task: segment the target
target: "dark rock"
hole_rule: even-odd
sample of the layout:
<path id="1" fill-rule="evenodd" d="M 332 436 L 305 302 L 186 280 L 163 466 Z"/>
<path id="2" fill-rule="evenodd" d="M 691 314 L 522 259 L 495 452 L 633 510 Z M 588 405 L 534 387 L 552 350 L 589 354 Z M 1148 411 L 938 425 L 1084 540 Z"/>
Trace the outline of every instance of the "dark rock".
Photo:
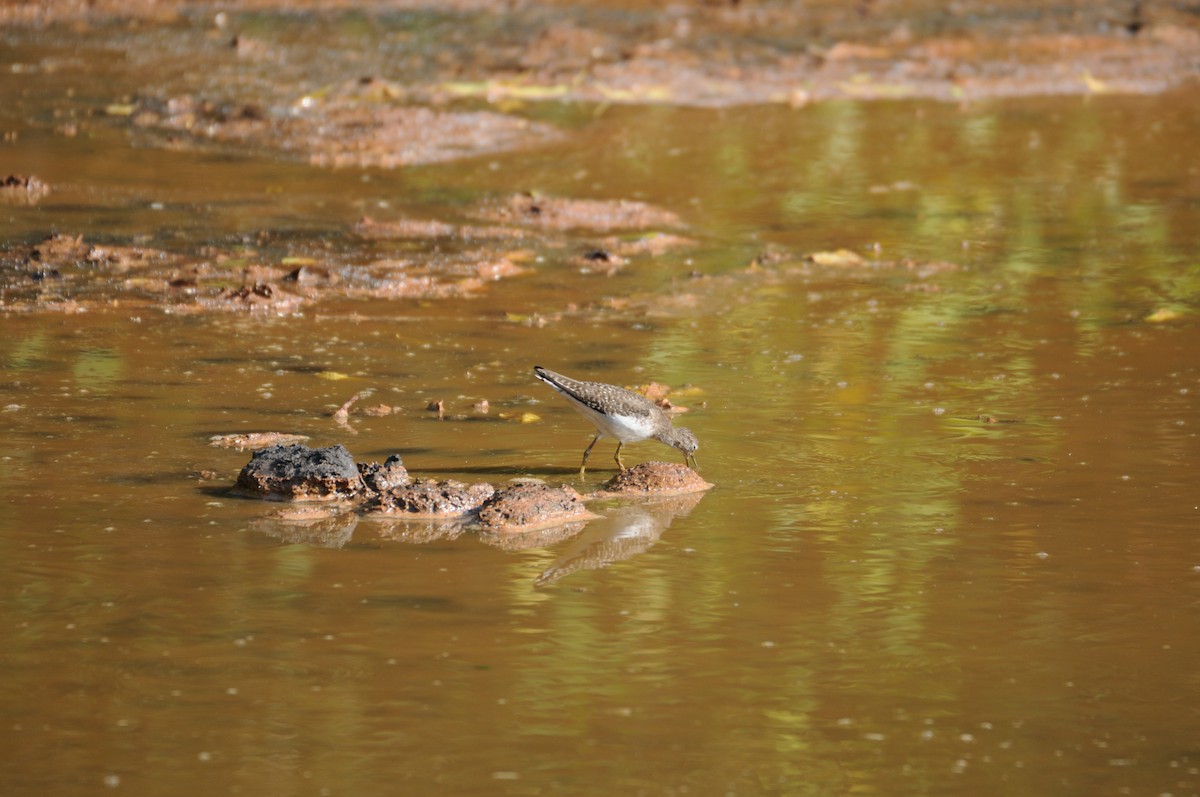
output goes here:
<path id="1" fill-rule="evenodd" d="M 339 500 L 355 497 L 364 489 L 363 481 L 349 452 L 341 445 L 315 449 L 302 445 L 275 445 L 255 452 L 238 477 L 237 486 L 262 497 L 298 500 Z"/>

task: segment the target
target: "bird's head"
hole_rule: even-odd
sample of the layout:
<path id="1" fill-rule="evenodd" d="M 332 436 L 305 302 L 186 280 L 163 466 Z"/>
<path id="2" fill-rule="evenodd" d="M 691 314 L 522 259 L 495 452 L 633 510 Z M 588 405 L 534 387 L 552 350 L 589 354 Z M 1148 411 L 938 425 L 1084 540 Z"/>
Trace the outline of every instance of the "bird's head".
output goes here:
<path id="1" fill-rule="evenodd" d="M 687 428 L 676 428 L 671 430 L 670 438 L 664 441 L 681 451 L 685 457 L 685 463 L 694 469 L 698 469 L 694 454 L 699 446 L 698 438 Z"/>

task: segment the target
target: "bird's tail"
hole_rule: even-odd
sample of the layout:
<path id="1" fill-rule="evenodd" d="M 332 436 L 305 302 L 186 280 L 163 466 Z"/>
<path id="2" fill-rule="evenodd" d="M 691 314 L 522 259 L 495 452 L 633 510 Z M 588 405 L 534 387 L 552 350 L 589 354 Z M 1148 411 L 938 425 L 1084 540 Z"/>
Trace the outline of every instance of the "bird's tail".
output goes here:
<path id="1" fill-rule="evenodd" d="M 534 371 L 537 378 L 549 385 L 559 392 L 563 392 L 566 388 L 561 379 L 560 375 L 546 369 L 539 365 L 534 367 Z"/>

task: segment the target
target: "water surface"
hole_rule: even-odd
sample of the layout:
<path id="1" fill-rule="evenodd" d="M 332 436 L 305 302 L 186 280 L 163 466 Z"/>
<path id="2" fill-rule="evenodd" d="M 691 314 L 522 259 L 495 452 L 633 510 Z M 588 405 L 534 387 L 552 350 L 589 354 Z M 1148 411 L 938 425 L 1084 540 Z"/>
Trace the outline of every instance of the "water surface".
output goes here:
<path id="1" fill-rule="evenodd" d="M 1200 121 L 1194 92 L 1159 97 L 1016 100 L 959 107 L 912 102 L 717 109 L 524 107 L 572 131 L 553 147 L 400 171 L 324 170 L 266 155 L 134 147 L 117 123 L 79 139 L 57 135 L 36 112 L 6 153 L 56 187 L 37 207 L 3 207 L 7 240 L 33 242 L 55 229 L 99 241 L 143 240 L 183 251 L 269 231 L 299 245 L 358 252 L 351 225 L 364 213 L 457 219 L 473 201 L 514 191 L 648 201 L 680 213 L 697 245 L 604 276 L 581 273 L 562 253 L 542 252 L 531 275 L 497 282 L 475 299 L 323 302 L 288 316 L 224 313 L 183 317 L 116 306 L 0 316 L 4 450 L 0 467 L 4 694 L 5 794 L 359 794 L 391 790 L 454 794 L 1192 794 L 1200 792 L 1200 622 L 1197 308 L 1200 178 L 1193 145 Z M 385 523 L 353 520 L 340 548 L 294 542 L 261 518 L 272 508 L 227 492 L 248 454 L 207 446 L 211 434 L 272 430 L 310 434 L 314 445 L 345 444 L 360 461 L 399 452 L 414 474 L 500 482 L 520 475 L 593 487 L 612 474 L 604 441 L 583 485 L 573 474 L 589 430 L 531 375 L 533 364 L 622 384 L 685 383 L 704 476 L 718 487 L 680 512 L 606 504 L 587 537 L 514 553 L 487 546 L 472 534 L 417 545 Z M 746 268 L 771 247 L 798 253 L 848 248 L 883 259 L 954 265 L 927 277 L 901 266 L 869 270 Z M 536 583 L 565 558 L 625 536 L 627 557 Z M 338 426 L 329 414 L 362 389 L 399 411 Z M 52 78 L 96 97 L 106 90 L 77 72 Z M 648 442 L 627 449 L 626 459 L 676 456 Z M 521 322 L 531 313 L 566 314 L 542 327 Z M 443 398 L 453 417 L 440 421 L 424 407 Z M 493 413 L 469 412 L 484 397 Z"/>

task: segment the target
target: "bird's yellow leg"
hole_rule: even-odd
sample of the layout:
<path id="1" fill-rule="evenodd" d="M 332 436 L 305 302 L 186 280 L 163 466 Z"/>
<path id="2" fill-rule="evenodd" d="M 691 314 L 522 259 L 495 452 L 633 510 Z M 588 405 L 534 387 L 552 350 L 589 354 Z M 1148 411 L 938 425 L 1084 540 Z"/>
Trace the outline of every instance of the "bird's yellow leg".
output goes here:
<path id="1" fill-rule="evenodd" d="M 626 469 L 620 457 L 621 448 L 623 444 L 620 442 L 618 442 L 616 451 L 614 455 L 614 458 L 621 472 L 624 472 Z"/>
<path id="2" fill-rule="evenodd" d="M 596 443 L 601 438 L 598 434 L 584 451 L 582 461 L 579 473 L 583 475 L 585 472 L 586 463 L 592 449 Z"/>

